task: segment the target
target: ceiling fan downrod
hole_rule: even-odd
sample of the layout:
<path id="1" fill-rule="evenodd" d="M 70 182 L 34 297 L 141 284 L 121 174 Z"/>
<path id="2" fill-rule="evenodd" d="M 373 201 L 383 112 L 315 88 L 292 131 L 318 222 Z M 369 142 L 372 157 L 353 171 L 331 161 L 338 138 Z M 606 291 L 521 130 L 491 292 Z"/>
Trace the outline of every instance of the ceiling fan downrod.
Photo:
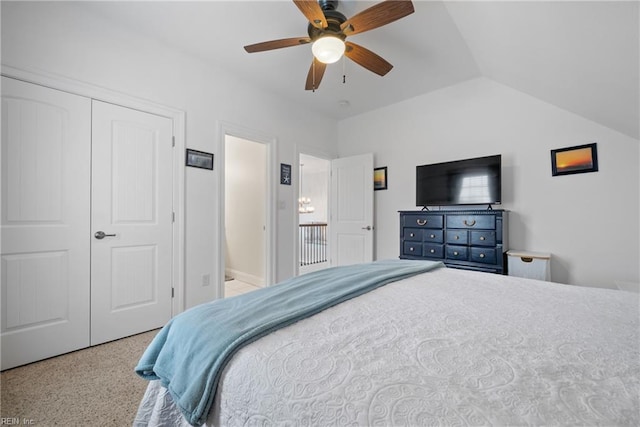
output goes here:
<path id="1" fill-rule="evenodd" d="M 333 10 L 337 9 L 338 4 L 338 0 L 318 0 L 318 2 L 320 6 L 323 11 L 329 10 Z"/>

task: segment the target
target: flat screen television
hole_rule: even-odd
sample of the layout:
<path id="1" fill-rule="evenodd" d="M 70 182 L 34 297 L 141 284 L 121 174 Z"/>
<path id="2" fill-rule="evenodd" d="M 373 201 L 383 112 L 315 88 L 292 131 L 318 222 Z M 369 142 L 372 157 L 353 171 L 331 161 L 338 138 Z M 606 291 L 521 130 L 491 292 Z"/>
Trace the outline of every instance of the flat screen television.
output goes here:
<path id="1" fill-rule="evenodd" d="M 501 204 L 501 155 L 488 156 L 433 164 L 420 165 L 416 167 L 416 206 L 437 206 Z"/>

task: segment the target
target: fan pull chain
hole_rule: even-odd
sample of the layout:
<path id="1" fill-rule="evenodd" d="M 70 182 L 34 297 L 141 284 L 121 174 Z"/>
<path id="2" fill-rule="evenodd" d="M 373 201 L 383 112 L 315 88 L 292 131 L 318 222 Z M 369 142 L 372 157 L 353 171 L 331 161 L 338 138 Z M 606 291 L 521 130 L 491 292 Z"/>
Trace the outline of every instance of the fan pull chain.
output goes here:
<path id="1" fill-rule="evenodd" d="M 347 83 L 346 82 L 346 60 L 344 55 L 343 58 L 343 77 L 343 84 Z"/>
<path id="2" fill-rule="evenodd" d="M 315 73 L 316 65 L 315 58 L 313 58 L 312 63 L 312 93 L 315 93 L 316 86 L 315 85 Z"/>

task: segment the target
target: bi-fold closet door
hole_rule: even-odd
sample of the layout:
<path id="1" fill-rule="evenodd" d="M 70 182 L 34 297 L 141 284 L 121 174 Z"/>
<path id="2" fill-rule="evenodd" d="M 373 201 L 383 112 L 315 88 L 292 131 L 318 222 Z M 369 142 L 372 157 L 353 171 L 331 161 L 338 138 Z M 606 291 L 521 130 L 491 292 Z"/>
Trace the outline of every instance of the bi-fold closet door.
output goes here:
<path id="1" fill-rule="evenodd" d="M 172 144 L 173 124 L 171 119 L 12 79 L 2 77 L 2 188 L 1 225 L 2 291 L 1 324 L 2 370 L 162 326 L 171 317 L 173 148 Z"/>

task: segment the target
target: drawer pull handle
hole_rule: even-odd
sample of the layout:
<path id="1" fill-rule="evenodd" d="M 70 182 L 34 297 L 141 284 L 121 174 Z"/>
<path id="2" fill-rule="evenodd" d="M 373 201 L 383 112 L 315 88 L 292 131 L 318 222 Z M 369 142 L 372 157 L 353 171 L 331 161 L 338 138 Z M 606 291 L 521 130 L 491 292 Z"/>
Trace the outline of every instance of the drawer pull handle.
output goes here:
<path id="1" fill-rule="evenodd" d="M 456 235 L 454 238 L 455 240 L 459 240 L 460 236 Z"/>
<path id="2" fill-rule="evenodd" d="M 431 248 L 430 253 L 435 253 L 435 251 L 436 250 L 432 249 Z"/>
<path id="3" fill-rule="evenodd" d="M 531 257 L 521 257 L 522 262 L 529 263 L 531 263 L 533 260 L 533 258 Z"/>
<path id="4" fill-rule="evenodd" d="M 410 233 L 410 237 L 414 237 L 416 235 L 414 233 Z"/>
<path id="5" fill-rule="evenodd" d="M 416 221 L 418 225 L 423 226 L 427 224 L 427 220 L 425 219 L 417 219 Z"/>
<path id="6" fill-rule="evenodd" d="M 409 251 L 413 252 L 414 251 L 414 247 L 410 247 L 409 250 Z"/>
<path id="7" fill-rule="evenodd" d="M 432 234 L 431 233 L 430 238 L 434 239 L 432 238 L 435 238 L 435 236 L 436 235 Z"/>
<path id="8" fill-rule="evenodd" d="M 476 221 L 474 220 L 469 221 L 465 219 L 464 222 L 465 225 L 470 227 L 475 225 L 476 223 Z"/>
<path id="9" fill-rule="evenodd" d="M 453 254 L 454 256 L 458 256 L 460 254 L 456 251 L 454 251 Z"/>
<path id="10" fill-rule="evenodd" d="M 486 240 L 484 236 L 481 236 L 480 239 L 482 241 Z"/>
<path id="11" fill-rule="evenodd" d="M 486 255 L 482 253 L 478 256 L 481 258 L 484 258 L 485 256 Z"/>

